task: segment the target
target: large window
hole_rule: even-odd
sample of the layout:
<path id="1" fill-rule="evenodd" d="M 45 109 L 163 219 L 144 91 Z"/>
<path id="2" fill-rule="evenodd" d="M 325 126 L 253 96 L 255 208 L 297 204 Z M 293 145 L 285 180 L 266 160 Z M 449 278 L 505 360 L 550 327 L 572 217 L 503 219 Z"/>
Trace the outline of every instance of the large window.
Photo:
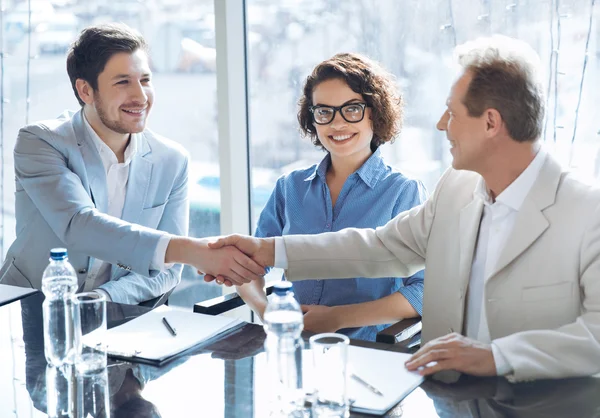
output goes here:
<path id="1" fill-rule="evenodd" d="M 236 0 L 0 0 L 1 36 L 0 136 L 3 155 L 0 183 L 3 255 L 14 238 L 14 172 L 12 152 L 18 129 L 26 123 L 55 117 L 65 109 L 78 109 L 65 69 L 65 50 L 81 28 L 97 22 L 122 21 L 140 30 L 150 43 L 157 100 L 148 124 L 154 131 L 180 142 L 193 155 L 190 170 L 191 235 L 204 236 L 219 234 L 222 218 L 239 233 L 252 231 L 277 179 L 283 173 L 318 162 L 324 155 L 298 134 L 297 103 L 305 77 L 317 63 L 339 52 L 361 52 L 381 62 L 395 74 L 406 101 L 406 116 L 404 130 L 394 144 L 381 147 L 387 161 L 409 176 L 420 178 L 431 192 L 450 159 L 446 137 L 435 129 L 455 73 L 451 49 L 457 44 L 484 34 L 503 33 L 528 41 L 540 54 L 546 71 L 548 110 L 544 133 L 545 143 L 560 160 L 587 175 L 600 175 L 598 88 L 599 80 L 600 3 L 589 0 Z M 223 132 L 217 133 L 217 103 L 224 103 L 223 96 L 235 103 L 248 102 L 251 177 L 250 228 L 241 227 L 248 219 L 231 223 L 231 218 L 249 218 L 238 202 L 221 206 L 221 188 L 229 190 L 228 200 L 246 183 L 233 173 L 231 162 L 223 155 L 249 156 Z M 204 284 L 193 270 L 186 267 L 182 283 L 171 298 L 173 304 L 185 306 L 222 293 L 220 286 Z M 238 28 L 240 32 L 230 31 L 241 45 L 245 25 L 246 66 L 224 60 L 216 73 L 217 50 L 227 44 L 214 39 L 219 28 Z M 232 82 L 230 91 L 217 95 L 217 81 L 241 74 L 248 83 L 247 92 Z M 245 24 L 231 18 L 223 4 L 238 11 L 245 7 Z M 221 117 L 235 114 L 228 127 L 241 126 L 239 109 Z M 245 55 L 243 50 L 225 50 L 236 57 Z M 246 135 L 235 133 L 236 141 Z"/>
<path id="2" fill-rule="evenodd" d="M 545 143 L 561 161 L 589 175 L 598 176 L 600 168 L 598 108 L 600 74 L 598 70 L 600 30 L 596 22 L 600 8 L 590 0 L 451 0 L 447 1 L 415 0 L 299 0 L 293 1 L 247 0 L 247 35 L 249 46 L 248 68 L 250 81 L 251 153 L 253 170 L 268 171 L 277 175 L 318 162 L 324 155 L 298 134 L 297 103 L 305 78 L 316 64 L 340 52 L 359 52 L 379 61 L 395 75 L 406 100 L 406 117 L 403 131 L 394 144 L 381 146 L 386 160 L 406 174 L 422 180 L 430 192 L 451 160 L 444 134 L 437 131 L 435 125 L 443 110 L 455 73 L 452 50 L 455 45 L 477 37 L 498 33 L 520 38 L 531 44 L 539 53 L 547 70 L 548 113 L 545 128 Z M 267 186 L 255 181 L 254 188 L 256 204 Z"/>
<path id="3" fill-rule="evenodd" d="M 156 95 L 154 107 L 147 126 L 156 132 L 180 143 L 190 152 L 192 159 L 190 170 L 190 235 L 199 237 L 219 234 L 219 186 L 218 141 L 216 121 L 216 58 L 213 2 L 209 0 L 150 1 L 122 0 L 103 2 L 92 0 L 30 0 L 4 3 L 2 10 L 5 55 L 3 64 L 4 74 L 3 128 L 1 132 L 4 152 L 3 166 L 4 253 L 14 238 L 14 167 L 12 161 L 12 152 L 18 131 L 25 123 L 54 118 L 66 109 L 77 110 L 79 106 L 73 94 L 65 67 L 67 49 L 81 29 L 92 24 L 108 22 L 123 22 L 140 31 L 149 43 L 151 50 L 151 64 Z M 186 266 L 181 283 L 170 299 L 170 303 L 189 307 L 197 301 L 221 294 L 221 286 L 204 284 L 193 269 Z M 29 25 L 29 11 L 31 7 L 31 29 Z"/>

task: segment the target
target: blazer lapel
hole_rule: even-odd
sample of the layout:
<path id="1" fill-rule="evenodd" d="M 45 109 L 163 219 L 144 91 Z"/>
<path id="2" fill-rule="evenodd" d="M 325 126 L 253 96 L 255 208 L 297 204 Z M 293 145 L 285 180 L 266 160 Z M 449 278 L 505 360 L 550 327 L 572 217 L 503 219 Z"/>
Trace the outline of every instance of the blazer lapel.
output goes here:
<path id="1" fill-rule="evenodd" d="M 76 140 L 80 150 L 86 169 L 88 180 L 89 193 L 97 209 L 101 212 L 106 213 L 108 209 L 107 190 L 107 183 L 105 169 L 100 156 L 87 127 L 85 125 L 84 117 L 81 110 L 73 116 L 73 128 L 76 136 Z"/>
<path id="2" fill-rule="evenodd" d="M 554 203 L 562 171 L 560 165 L 548 154 L 536 181 L 531 190 L 525 199 L 518 213 L 514 226 L 500 255 L 497 263 L 490 276 L 492 278 L 519 256 L 537 240 L 549 226 L 549 223 L 542 211 Z"/>
<path id="3" fill-rule="evenodd" d="M 138 153 L 132 158 L 127 185 L 125 201 L 121 219 L 131 223 L 138 223 L 140 215 L 143 209 L 151 178 L 152 168 L 153 164 L 146 156 L 151 150 L 146 138 L 142 135 L 133 135 L 133 139 L 138 141 Z"/>
<path id="4" fill-rule="evenodd" d="M 476 245 L 483 208 L 483 201 L 478 197 L 474 197 L 472 201 L 461 210 L 459 222 L 459 283 L 462 290 L 463 296 L 466 294 Z"/>
<path id="5" fill-rule="evenodd" d="M 497 263 L 490 276 L 490 278 L 499 272 L 522 253 L 548 228 L 549 224 L 542 212 L 535 205 L 531 200 L 526 199 L 519 211 L 513 229 L 508 238 L 504 247 L 501 252 Z"/>

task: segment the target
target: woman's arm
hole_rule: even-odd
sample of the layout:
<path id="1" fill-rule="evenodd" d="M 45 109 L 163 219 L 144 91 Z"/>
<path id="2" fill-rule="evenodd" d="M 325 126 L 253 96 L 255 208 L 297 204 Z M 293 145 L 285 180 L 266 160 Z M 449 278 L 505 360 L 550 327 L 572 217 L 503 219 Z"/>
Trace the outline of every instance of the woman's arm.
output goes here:
<path id="1" fill-rule="evenodd" d="M 399 291 L 392 294 L 377 300 L 354 304 L 335 306 L 331 307 L 319 305 L 302 305 L 302 308 L 305 313 L 304 318 L 304 329 L 315 332 L 334 332 L 340 329 L 393 323 L 405 318 L 420 316 L 407 299 Z"/>
<path id="2" fill-rule="evenodd" d="M 265 283 L 264 276 L 262 279 L 255 280 L 250 283 L 235 287 L 238 293 L 249 307 L 257 314 L 262 322 L 267 303 L 267 297 L 264 289 Z"/>
<path id="3" fill-rule="evenodd" d="M 311 305 L 303 305 L 305 329 L 315 332 L 332 332 L 344 328 L 360 327 L 393 323 L 405 318 L 419 317 L 422 311 L 423 282 L 424 272 L 420 271 L 410 277 L 402 279 L 404 285 L 392 294 L 373 301 L 332 307 Z M 424 186 L 419 181 L 408 180 L 398 192 L 396 203 L 392 212 L 392 218 L 400 213 L 424 202 L 427 196 Z"/>

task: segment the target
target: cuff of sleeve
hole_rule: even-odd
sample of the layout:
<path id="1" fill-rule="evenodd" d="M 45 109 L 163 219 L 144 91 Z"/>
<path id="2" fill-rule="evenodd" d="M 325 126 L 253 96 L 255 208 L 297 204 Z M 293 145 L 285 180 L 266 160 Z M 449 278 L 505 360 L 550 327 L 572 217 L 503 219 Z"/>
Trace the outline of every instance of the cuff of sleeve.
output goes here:
<path id="1" fill-rule="evenodd" d="M 106 299 L 108 302 L 112 302 L 112 299 L 110 295 L 106 290 L 99 288 L 95 289 L 94 288 L 94 293 L 95 292 L 101 295 L 104 295 Z"/>
<path id="2" fill-rule="evenodd" d="M 151 264 L 150 269 L 162 272 L 173 267 L 174 263 L 165 263 L 165 259 L 166 251 L 171 239 L 171 235 L 167 234 L 161 236 L 156 247 Z"/>
<path id="3" fill-rule="evenodd" d="M 406 286 L 398 289 L 398 292 L 402 294 L 407 300 L 417 313 L 422 316 L 422 290 L 411 289 L 411 286 Z"/>
<path id="4" fill-rule="evenodd" d="M 275 246 L 274 267 L 284 269 L 288 269 L 288 262 L 286 250 L 284 241 L 282 237 L 275 237 Z"/>
<path id="5" fill-rule="evenodd" d="M 492 342 L 491 346 L 497 373 L 498 376 L 505 376 L 513 372 L 513 368 L 502 353 L 497 345 Z"/>

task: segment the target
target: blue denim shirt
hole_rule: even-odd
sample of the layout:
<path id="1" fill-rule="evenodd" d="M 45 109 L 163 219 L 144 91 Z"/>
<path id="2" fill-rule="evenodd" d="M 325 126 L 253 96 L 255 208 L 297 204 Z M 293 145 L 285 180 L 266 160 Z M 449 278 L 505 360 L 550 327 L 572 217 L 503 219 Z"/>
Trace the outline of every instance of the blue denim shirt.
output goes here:
<path id="1" fill-rule="evenodd" d="M 426 198 L 426 192 L 421 182 L 407 178 L 383 161 L 380 150 L 376 150 L 368 160 L 345 181 L 334 208 L 326 181 L 326 173 L 331 162 L 329 154 L 317 165 L 294 171 L 279 178 L 275 189 L 260 216 L 255 236 L 260 237 L 269 237 L 294 234 L 315 234 L 340 230 L 348 227 L 373 228 L 383 225 L 398 214 L 423 202 Z M 418 313 L 422 314 L 423 270 L 409 278 L 384 278 L 378 279 L 362 278 L 327 280 L 310 280 L 294 282 L 294 292 L 299 303 L 333 306 L 359 303 L 376 300 L 396 292 L 402 293 Z M 359 328 L 350 328 L 339 331 L 353 338 L 374 341 L 377 333 L 388 325 L 379 325 Z"/>

